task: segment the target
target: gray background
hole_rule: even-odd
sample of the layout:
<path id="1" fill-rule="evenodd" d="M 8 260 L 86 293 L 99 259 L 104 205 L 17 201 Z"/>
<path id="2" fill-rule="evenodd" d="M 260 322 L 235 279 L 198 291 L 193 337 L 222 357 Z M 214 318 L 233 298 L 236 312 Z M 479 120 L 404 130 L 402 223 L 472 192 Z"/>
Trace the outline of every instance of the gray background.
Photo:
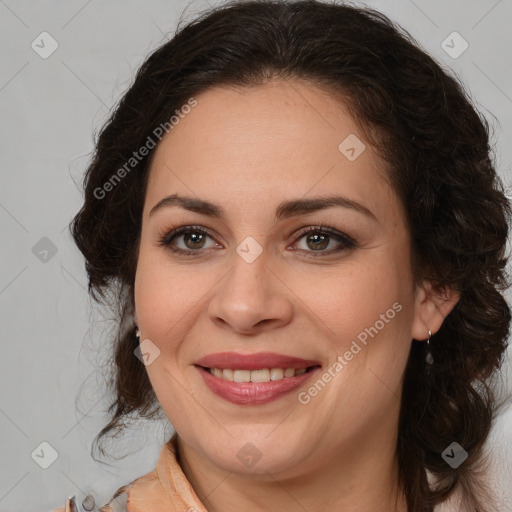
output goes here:
<path id="1" fill-rule="evenodd" d="M 72 242 L 66 225 L 82 204 L 79 186 L 93 146 L 93 133 L 103 124 L 110 109 L 126 89 L 145 56 L 171 35 L 184 8 L 187 21 L 210 4 L 205 1 L 122 0 L 56 1 L 0 0 L 0 71 L 1 153 L 0 226 L 3 240 L 0 249 L 0 303 L 3 356 L 0 360 L 0 511 L 41 511 L 64 506 L 65 496 L 93 490 L 103 504 L 118 487 L 154 468 L 160 448 L 170 431 L 163 421 L 136 425 L 117 447 L 132 454 L 107 466 L 97 463 L 90 456 L 91 441 L 105 422 L 106 404 L 98 365 L 105 360 L 105 346 L 112 319 L 91 306 L 87 294 L 83 260 Z M 512 12 L 512 0 L 491 1 L 485 0 L 391 0 L 366 2 L 391 17 L 409 31 L 426 50 L 457 73 L 494 127 L 497 165 L 506 185 L 510 187 L 512 150 L 512 84 L 511 63 L 512 33 L 508 30 Z M 512 407 L 503 410 L 494 428 L 489 446 L 494 451 L 495 484 L 503 494 L 505 477 L 511 481 Z M 455 59 L 446 53 L 440 44 L 455 30 L 470 44 L 467 50 Z M 58 49 L 45 60 L 30 46 L 46 31 L 58 42 Z M 36 463 L 35 449 L 47 463 L 51 452 L 41 444 L 47 441 L 59 455 L 46 470 Z M 505 372 L 510 382 L 510 352 Z M 41 51 L 51 48 L 47 38 Z"/>

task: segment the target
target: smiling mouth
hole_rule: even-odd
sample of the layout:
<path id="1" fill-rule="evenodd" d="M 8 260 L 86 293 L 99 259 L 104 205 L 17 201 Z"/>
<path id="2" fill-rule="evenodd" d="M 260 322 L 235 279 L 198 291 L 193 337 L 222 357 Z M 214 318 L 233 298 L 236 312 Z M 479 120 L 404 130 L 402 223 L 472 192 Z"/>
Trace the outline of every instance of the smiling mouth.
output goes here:
<path id="1" fill-rule="evenodd" d="M 251 382 L 258 383 L 276 381 L 303 375 L 315 368 L 319 367 L 319 365 L 301 368 L 264 368 L 255 370 L 218 368 L 213 368 L 201 367 L 210 374 L 220 379 L 232 382 L 243 383 Z"/>

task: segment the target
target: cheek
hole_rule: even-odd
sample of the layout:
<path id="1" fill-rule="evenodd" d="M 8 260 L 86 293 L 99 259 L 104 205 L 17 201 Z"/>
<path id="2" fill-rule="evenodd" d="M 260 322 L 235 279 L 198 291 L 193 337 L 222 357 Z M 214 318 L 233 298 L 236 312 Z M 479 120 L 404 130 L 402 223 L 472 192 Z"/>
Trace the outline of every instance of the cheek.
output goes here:
<path id="1" fill-rule="evenodd" d="M 145 368 L 153 388 L 166 414 L 179 424 L 176 419 L 177 411 L 187 408 L 186 400 L 187 394 L 183 392 L 183 386 L 180 382 L 182 378 L 177 378 L 177 370 L 184 366 L 182 346 L 188 332 L 193 329 L 196 321 L 194 307 L 204 293 L 204 281 L 199 278 L 198 273 L 173 267 L 153 249 L 145 249 L 141 247 L 135 281 L 135 304 L 142 338 L 148 339 L 158 347 L 159 356 Z"/>
<path id="2" fill-rule="evenodd" d="M 385 261 L 375 259 L 370 262 L 353 266 L 350 270 L 346 269 L 333 270 L 323 275 L 317 274 L 309 280 L 302 280 L 300 298 L 317 316 L 316 322 L 324 325 L 331 338 L 344 342 L 375 325 L 378 331 L 388 331 L 408 322 L 409 314 L 403 312 L 409 309 L 410 292 L 406 284 L 408 279 L 404 271 L 401 276 Z"/>
<path id="3" fill-rule="evenodd" d="M 329 351 L 331 364 L 323 374 L 329 382 L 325 388 L 320 384 L 319 389 L 324 389 L 313 407 L 326 407 L 340 423 L 354 420 L 354 414 L 362 424 L 366 421 L 371 423 L 386 415 L 399 398 L 402 375 L 406 365 L 410 347 L 410 327 L 413 311 L 409 289 L 403 284 L 408 278 L 403 275 L 403 281 L 391 266 L 375 266 L 360 268 L 355 272 L 317 288 L 317 293 L 322 296 L 322 312 L 318 315 L 328 325 L 329 337 L 324 339 L 324 350 Z"/>
<path id="4" fill-rule="evenodd" d="M 342 370 L 337 366 L 344 385 L 353 386 L 358 397 L 364 388 L 368 391 L 378 388 L 385 391 L 386 386 L 396 391 L 407 361 L 411 340 L 410 329 L 414 311 L 411 276 L 406 272 L 405 262 L 383 257 L 366 265 L 362 265 L 350 272 L 341 273 L 328 281 L 318 281 L 314 292 L 310 288 L 309 297 L 310 305 L 325 326 L 332 361 L 341 360 Z M 315 297 L 321 297 L 315 301 Z"/>
<path id="5" fill-rule="evenodd" d="M 145 247 L 141 247 L 135 281 L 135 304 L 140 327 L 145 330 L 144 335 L 148 337 L 153 336 L 156 340 L 160 339 L 185 320 L 193 313 L 194 306 L 198 304 L 208 285 L 206 276 L 204 272 L 199 272 L 193 265 L 189 267 L 171 265 L 163 250 Z"/>

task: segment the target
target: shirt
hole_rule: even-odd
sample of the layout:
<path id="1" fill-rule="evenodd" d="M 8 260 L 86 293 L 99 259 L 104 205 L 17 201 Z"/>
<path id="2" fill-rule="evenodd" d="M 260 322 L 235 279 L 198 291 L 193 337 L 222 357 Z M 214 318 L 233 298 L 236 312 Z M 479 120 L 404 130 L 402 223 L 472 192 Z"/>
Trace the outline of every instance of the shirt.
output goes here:
<path id="1" fill-rule="evenodd" d="M 156 467 L 152 472 L 138 478 L 117 490 L 110 501 L 98 510 L 101 512 L 208 512 L 197 496 L 176 458 L 177 448 L 177 434 L 175 433 L 167 443 L 161 449 Z M 68 499 L 64 508 L 56 509 L 52 512 L 72 512 Z"/>

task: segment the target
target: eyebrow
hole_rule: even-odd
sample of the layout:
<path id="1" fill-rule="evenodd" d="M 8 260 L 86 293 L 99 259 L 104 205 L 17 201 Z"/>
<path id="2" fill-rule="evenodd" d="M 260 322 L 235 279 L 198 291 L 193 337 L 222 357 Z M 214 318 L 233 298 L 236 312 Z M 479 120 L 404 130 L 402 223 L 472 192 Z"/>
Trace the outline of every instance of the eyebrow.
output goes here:
<path id="1" fill-rule="evenodd" d="M 367 208 L 359 203 L 344 197 L 336 195 L 330 196 L 291 200 L 285 201 L 279 204 L 276 210 L 275 219 L 277 221 L 291 217 L 302 215 L 325 209 L 332 207 L 340 207 L 352 209 L 373 219 L 377 220 L 376 216 Z M 188 196 L 183 196 L 176 194 L 172 194 L 159 201 L 151 210 L 149 214 L 150 217 L 163 208 L 174 206 L 179 206 L 187 210 L 208 216 L 223 219 L 226 217 L 225 212 L 223 208 L 208 201 Z"/>

